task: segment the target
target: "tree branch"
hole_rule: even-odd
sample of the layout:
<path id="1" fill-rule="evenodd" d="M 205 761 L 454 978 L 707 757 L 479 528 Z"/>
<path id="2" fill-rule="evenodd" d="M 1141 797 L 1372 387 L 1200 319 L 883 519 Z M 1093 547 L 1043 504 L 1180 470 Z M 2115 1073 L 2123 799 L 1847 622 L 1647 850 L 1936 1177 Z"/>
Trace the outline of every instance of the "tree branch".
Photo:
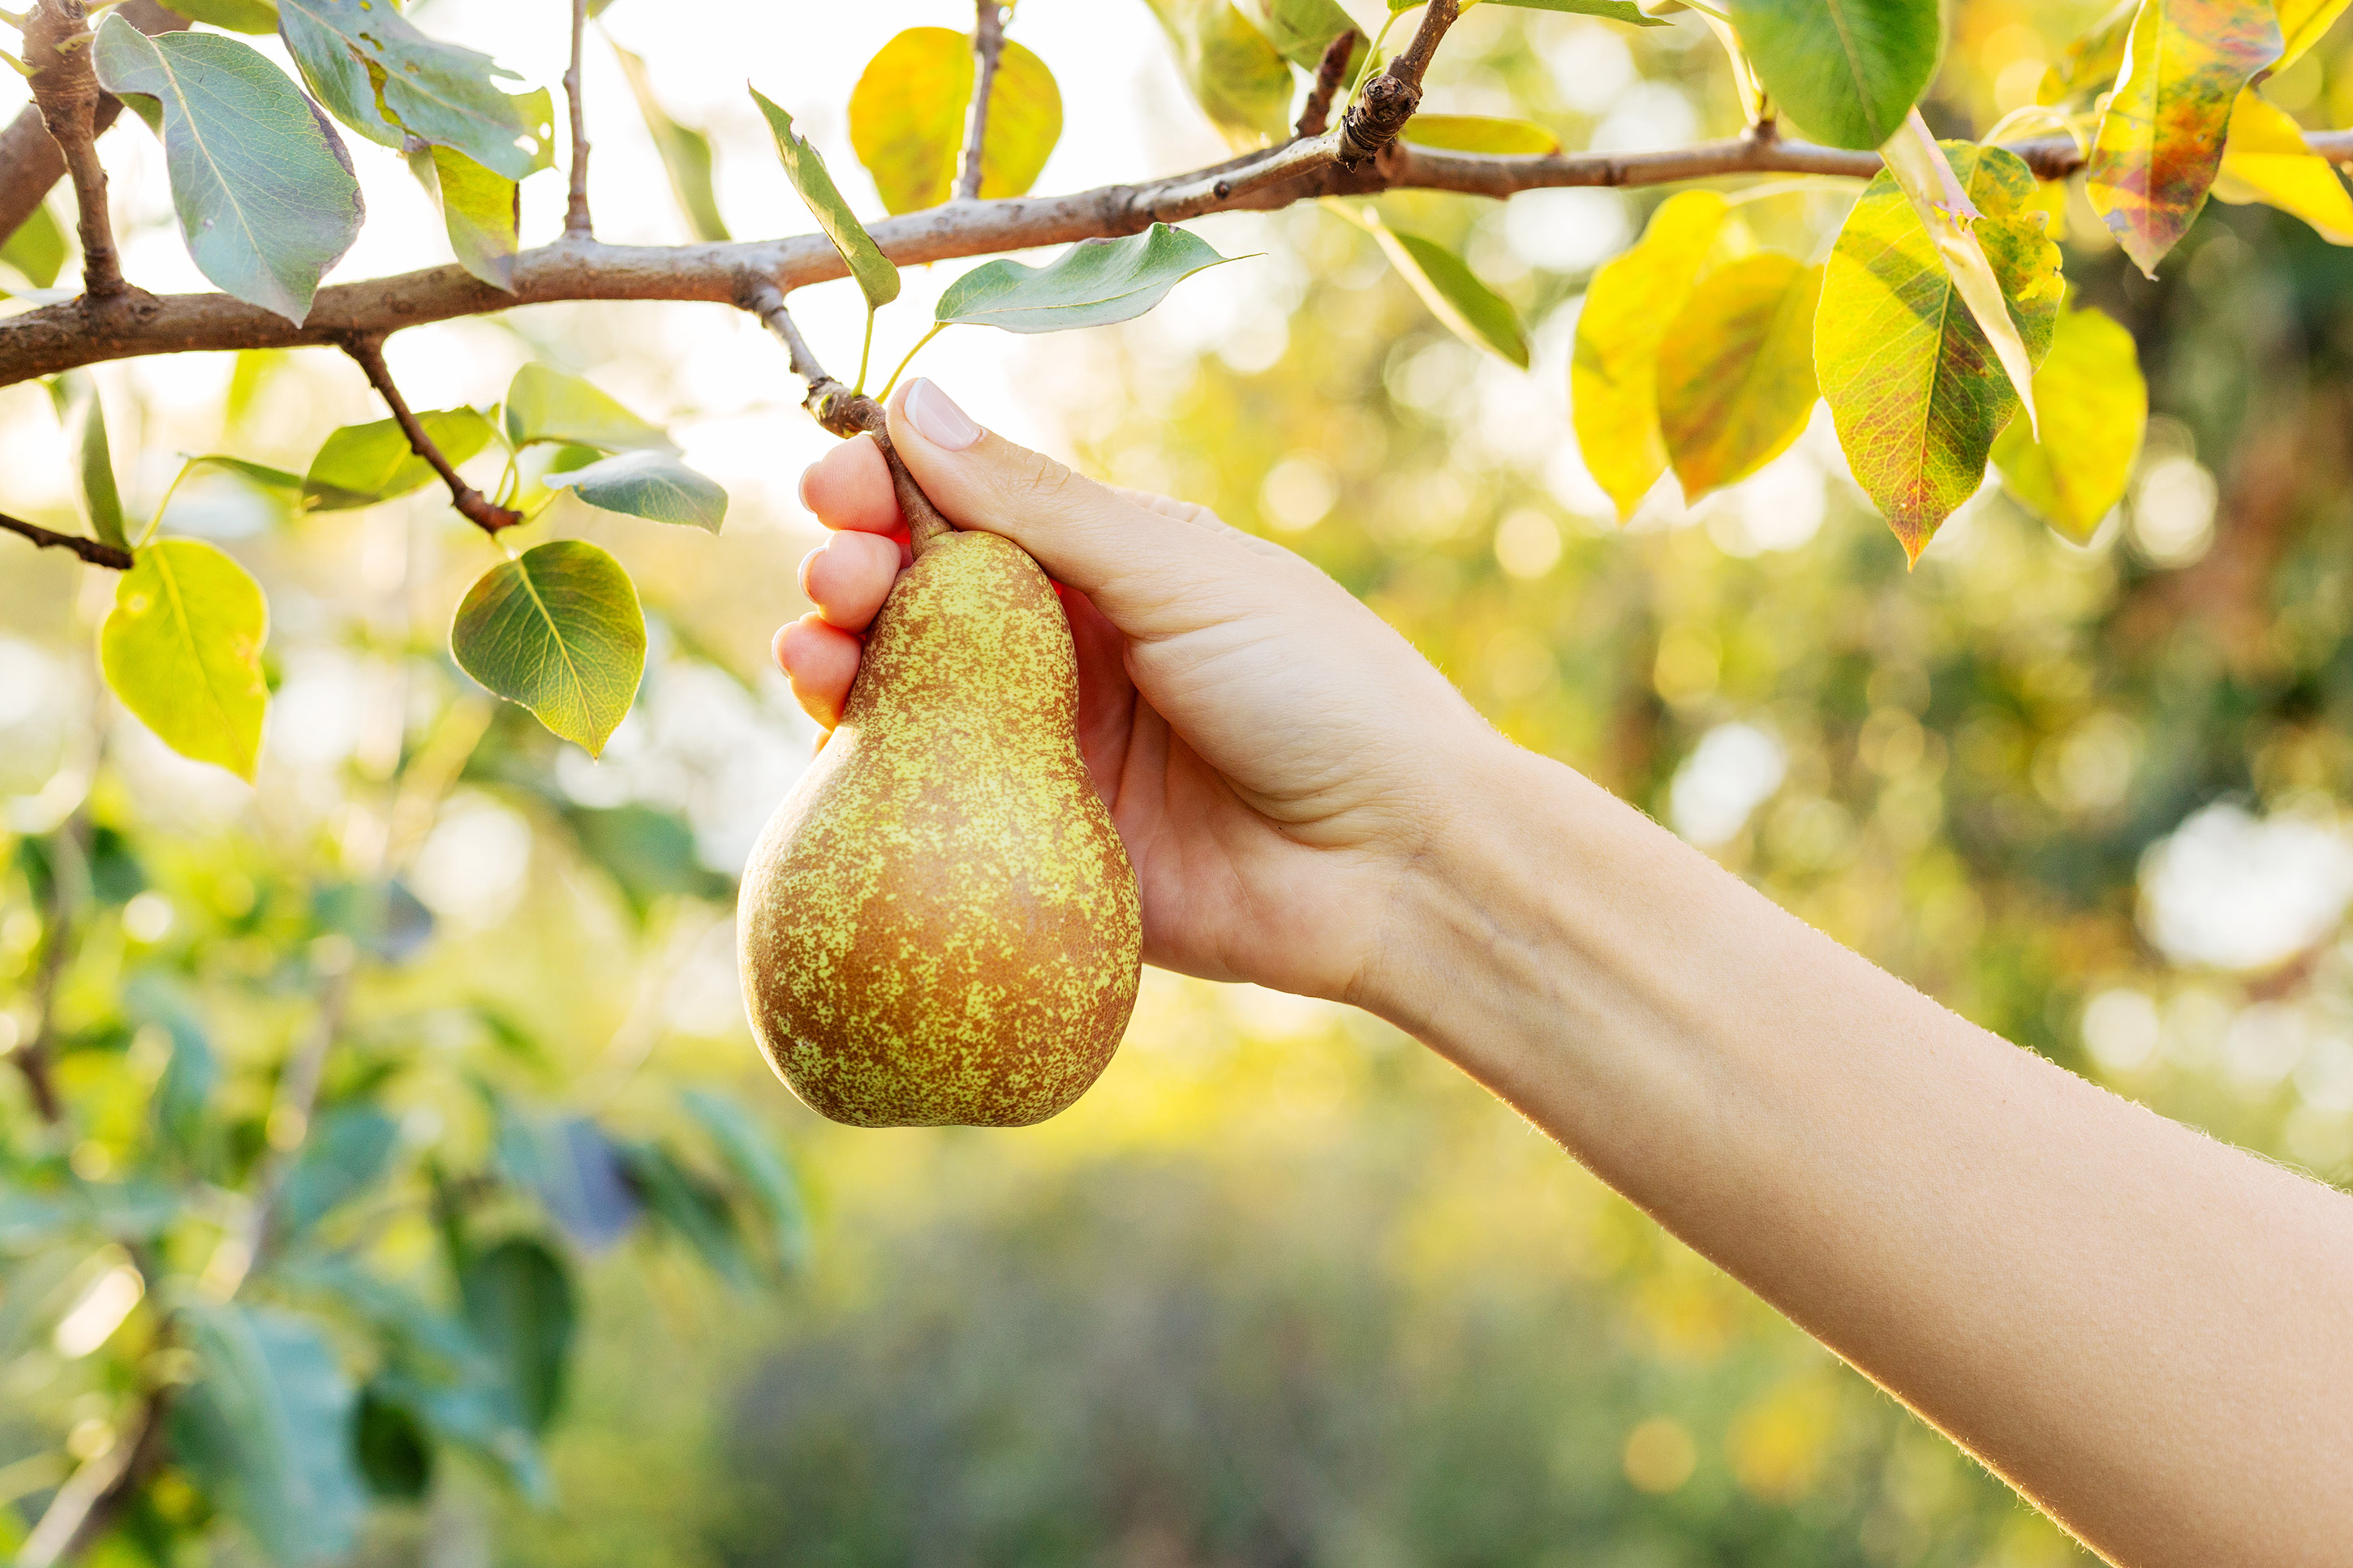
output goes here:
<path id="1" fill-rule="evenodd" d="M 529 250 L 517 258 L 512 293 L 480 283 L 454 264 L 322 289 L 302 325 L 221 294 L 129 297 L 97 321 L 71 303 L 0 320 L 0 386 L 86 364 L 159 353 L 338 345 L 456 318 L 493 314 L 519 305 L 579 300 L 665 300 L 740 304 L 746 277 L 772 282 L 782 291 L 846 276 L 846 266 L 821 234 L 754 242 L 642 248 L 576 241 Z M 1222 210 L 1271 210 L 1310 198 L 1419 188 L 1502 198 L 1524 190 L 1564 186 L 1637 187 L 1716 177 L 1803 174 L 1868 179 L 1881 168 L 1877 155 L 1787 140 L 1729 139 L 1654 153 L 1487 156 L 1393 144 L 1365 167 L 1351 172 L 1300 153 L 1324 144 L 1322 138 L 1170 179 L 1050 196 L 962 203 L 884 220 L 870 227 L 884 252 L 902 267 L 1133 233 Z M 2073 142 L 2059 138 L 2010 145 L 2042 179 L 2061 178 L 2082 166 Z M 2353 161 L 2353 131 L 2307 133 L 2307 145 L 2334 162 Z M 1266 166 L 1286 157 L 1297 159 L 1271 176 Z"/>
<path id="2" fill-rule="evenodd" d="M 1345 110 L 1338 128 L 1336 161 L 1345 168 L 1358 168 L 1392 142 L 1420 103 L 1422 79 L 1442 38 L 1459 15 L 1458 0 L 1429 0 L 1412 41 L 1377 76 L 1365 85 L 1363 96 Z"/>
<path id="3" fill-rule="evenodd" d="M 141 1400 L 136 1433 L 119 1435 L 113 1447 L 81 1465 L 58 1491 L 15 1560 L 16 1568 L 47 1568 L 70 1560 L 108 1528 L 123 1501 L 162 1460 L 172 1388 L 167 1385 L 150 1390 Z"/>
<path id="4" fill-rule="evenodd" d="M 978 199 L 983 178 L 984 149 L 992 92 L 1003 48 L 1003 10 L 999 0 L 976 0 L 976 28 L 974 36 L 975 77 L 963 147 L 961 169 L 954 194 L 960 200 Z"/>
<path id="5" fill-rule="evenodd" d="M 0 529 L 16 533 L 29 540 L 37 547 L 67 549 L 89 564 L 118 571 L 129 571 L 134 563 L 132 552 L 87 537 L 58 532 L 0 513 Z"/>
<path id="6" fill-rule="evenodd" d="M 1359 35 L 1353 27 L 1333 38 L 1320 60 L 1315 78 L 1294 130 L 1295 138 L 1304 139 L 1321 136 L 1327 128 L 1329 113 L 1335 99 L 1346 79 L 1348 65 Z"/>
<path id="7" fill-rule="evenodd" d="M 432 467 L 450 490 L 453 508 L 491 536 L 523 521 L 520 512 L 497 505 L 462 479 L 423 426 L 397 388 L 384 360 L 380 337 L 353 337 L 339 345 L 362 369 L 390 410 L 416 454 Z"/>
<path id="8" fill-rule="evenodd" d="M 828 431 L 846 439 L 864 432 L 871 435 L 891 472 L 901 510 L 910 527 L 912 550 L 918 557 L 936 541 L 955 531 L 913 478 L 890 438 L 886 411 L 875 400 L 843 384 L 822 367 L 791 318 L 782 291 L 773 283 L 758 279 L 745 288 L 737 302 L 762 321 L 786 348 L 790 368 L 807 385 L 803 406 Z"/>
<path id="9" fill-rule="evenodd" d="M 37 0 L 23 27 L 26 63 L 34 68 L 29 82 L 44 124 L 61 153 L 75 187 L 79 212 L 79 226 L 83 252 L 83 291 L 92 300 L 111 300 L 128 291 L 111 232 L 107 199 L 107 177 L 95 148 L 97 110 L 102 96 L 90 57 L 92 40 L 83 0 Z"/>
<path id="10" fill-rule="evenodd" d="M 4 243 L 28 219 L 48 192 L 67 173 L 63 153 L 43 122 L 38 105 L 28 105 L 0 134 L 0 243 Z M 117 12 L 148 35 L 186 28 L 188 22 L 153 0 L 127 0 Z M 121 102 L 110 94 L 101 94 L 92 118 L 93 137 L 109 129 L 121 111 Z"/>
<path id="11" fill-rule="evenodd" d="M 590 145 L 586 134 L 582 81 L 582 69 L 587 0 L 572 0 L 569 66 L 562 79 L 568 102 L 571 151 L 569 195 L 565 233 L 565 239 L 593 238 L 593 225 L 587 198 L 587 182 Z"/>

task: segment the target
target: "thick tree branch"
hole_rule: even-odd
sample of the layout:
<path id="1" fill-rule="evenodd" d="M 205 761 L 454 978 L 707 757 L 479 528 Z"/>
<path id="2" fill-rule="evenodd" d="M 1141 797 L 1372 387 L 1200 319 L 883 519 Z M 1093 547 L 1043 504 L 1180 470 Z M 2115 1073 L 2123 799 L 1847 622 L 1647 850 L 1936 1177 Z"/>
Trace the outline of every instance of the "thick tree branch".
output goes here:
<path id="1" fill-rule="evenodd" d="M 1353 28 L 1333 38 L 1321 58 L 1311 89 L 1294 130 L 1295 138 L 1304 139 L 1321 136 L 1327 128 L 1330 110 L 1337 94 L 1346 80 L 1348 66 L 1360 35 Z"/>
<path id="2" fill-rule="evenodd" d="M 430 465 L 449 489 L 454 509 L 491 536 L 523 521 L 521 513 L 496 504 L 462 479 L 416 416 L 394 381 L 383 357 L 380 337 L 353 337 L 339 345 L 363 370 L 393 415 L 416 454 Z"/>
<path id="3" fill-rule="evenodd" d="M 1003 48 L 1003 9 L 999 0 L 976 0 L 974 42 L 975 77 L 963 147 L 961 167 L 954 195 L 959 200 L 978 199 L 983 178 L 984 151 L 991 98 Z"/>
<path id="4" fill-rule="evenodd" d="M 586 133 L 582 76 L 585 35 L 587 18 L 587 0 L 572 0 L 569 66 L 562 79 L 568 103 L 571 153 L 568 204 L 565 233 L 565 239 L 586 239 L 594 237 L 587 192 L 590 145 Z"/>
<path id="5" fill-rule="evenodd" d="M 889 437 L 886 411 L 874 399 L 855 391 L 830 375 L 818 362 L 790 315 L 781 290 L 764 279 L 754 279 L 744 290 L 738 302 L 762 321 L 786 348 L 790 370 L 806 383 L 805 408 L 828 431 L 846 439 L 864 432 L 872 436 L 890 469 L 901 510 L 910 525 L 912 551 L 918 556 L 939 539 L 955 531 L 919 487 Z"/>
<path id="6" fill-rule="evenodd" d="M 0 243 L 4 243 L 23 225 L 66 171 L 64 155 L 45 126 L 37 105 L 29 105 L 0 132 Z M 186 28 L 187 21 L 153 0 L 127 0 L 117 12 L 147 35 Z M 92 134 L 102 134 L 115 121 L 123 106 L 111 94 L 101 94 L 92 118 Z"/>
<path id="7" fill-rule="evenodd" d="M 34 70 L 29 82 L 44 124 L 61 153 L 77 194 L 83 258 L 83 291 L 91 300 L 110 300 L 127 291 L 113 238 L 107 202 L 107 177 L 95 148 L 97 110 L 102 97 L 90 56 L 92 40 L 83 0 L 37 0 L 23 27 L 26 60 Z"/>
<path id="8" fill-rule="evenodd" d="M 0 386 L 81 365 L 159 353 L 341 344 L 456 318 L 492 314 L 519 305 L 595 300 L 740 302 L 746 277 L 773 283 L 782 291 L 846 276 L 843 263 L 821 234 L 754 242 L 640 248 L 575 241 L 527 251 L 517 258 L 512 294 L 480 282 L 454 265 L 323 289 L 302 326 L 224 295 L 131 296 L 97 321 L 71 303 L 0 320 Z M 1322 138 L 1166 180 L 1103 187 L 1063 195 L 953 204 L 875 223 L 871 231 L 887 255 L 903 266 L 1138 233 L 1156 221 L 1177 222 L 1220 210 L 1271 210 L 1316 197 L 1420 188 L 1502 198 L 1529 189 L 1565 186 L 1644 186 L 1716 177 L 1803 174 L 1868 179 L 1881 168 L 1877 155 L 1788 141 L 1739 138 L 1652 153 L 1505 157 L 1440 152 L 1396 142 L 1365 167 L 1350 172 L 1311 157 L 1290 164 L 1287 177 L 1264 177 L 1267 164 L 1318 145 Z M 2043 179 L 2059 178 L 2082 166 L 2073 142 L 2061 138 L 2010 145 Z M 2307 145 L 2335 162 L 2353 161 L 2353 131 L 2308 133 Z"/>
<path id="9" fill-rule="evenodd" d="M 21 535 L 39 547 L 67 549 L 87 563 L 119 571 L 129 571 L 133 563 L 132 552 L 83 536 L 61 533 L 0 513 L 0 529 Z"/>

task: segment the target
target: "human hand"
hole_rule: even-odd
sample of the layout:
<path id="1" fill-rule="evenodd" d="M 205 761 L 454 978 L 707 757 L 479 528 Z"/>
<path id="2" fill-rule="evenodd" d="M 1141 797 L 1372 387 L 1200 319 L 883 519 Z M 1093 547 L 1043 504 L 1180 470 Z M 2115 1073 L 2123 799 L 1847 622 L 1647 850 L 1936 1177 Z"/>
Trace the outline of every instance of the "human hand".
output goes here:
<path id="1" fill-rule="evenodd" d="M 1502 743 L 1457 691 L 1396 632 L 1321 572 L 1293 552 L 1229 527 L 1200 506 L 1104 486 L 981 429 L 932 382 L 915 380 L 891 405 L 890 437 L 925 493 L 957 526 L 995 531 L 1023 546 L 1062 587 L 1080 666 L 1079 743 L 1140 879 L 1146 961 L 1185 973 L 1344 1000 L 1365 1000 L 1366 977 L 1394 934 L 1408 872 L 1476 780 L 1467 763 Z M 880 448 L 861 436 L 831 451 L 803 476 L 801 499 L 832 534 L 801 566 L 801 584 L 818 609 L 777 632 L 774 651 L 804 709 L 828 729 L 839 721 L 859 663 L 861 637 L 904 563 L 902 521 Z"/>

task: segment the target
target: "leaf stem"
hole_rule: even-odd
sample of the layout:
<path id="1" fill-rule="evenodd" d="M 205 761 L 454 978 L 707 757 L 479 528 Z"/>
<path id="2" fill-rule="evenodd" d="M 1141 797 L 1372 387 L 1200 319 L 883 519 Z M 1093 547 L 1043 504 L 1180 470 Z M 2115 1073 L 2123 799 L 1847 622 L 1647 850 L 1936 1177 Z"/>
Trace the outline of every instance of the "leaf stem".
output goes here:
<path id="1" fill-rule="evenodd" d="M 867 377 L 872 344 L 876 310 L 871 304 L 866 313 L 864 333 L 857 377 L 853 391 L 862 394 Z"/>
<path id="2" fill-rule="evenodd" d="M 892 373 L 890 377 L 877 395 L 877 401 L 887 401 L 898 380 L 919 352 L 952 322 L 935 322 L 930 330 L 910 349 Z"/>
<path id="3" fill-rule="evenodd" d="M 185 459 L 166 489 L 147 525 L 132 548 L 143 548 L 159 530 L 165 511 L 177 489 L 187 476 L 197 465 L 196 459 Z"/>

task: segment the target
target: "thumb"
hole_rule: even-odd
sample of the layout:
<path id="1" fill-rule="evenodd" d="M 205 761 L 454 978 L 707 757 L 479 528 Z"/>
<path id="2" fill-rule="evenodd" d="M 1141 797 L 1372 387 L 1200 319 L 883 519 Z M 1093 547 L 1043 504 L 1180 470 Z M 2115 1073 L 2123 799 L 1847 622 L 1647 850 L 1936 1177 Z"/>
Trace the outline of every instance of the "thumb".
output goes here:
<path id="1" fill-rule="evenodd" d="M 997 533 L 1022 546 L 1056 579 L 1085 593 L 1114 625 L 1134 637 L 1162 635 L 1178 628 L 1166 623 L 1176 605 L 1247 567 L 1249 554 L 1221 528 L 1181 521 L 1147 509 L 1048 457 L 1000 437 L 975 422 L 935 383 L 917 377 L 892 397 L 888 412 L 891 440 L 923 490 L 955 526 Z"/>

